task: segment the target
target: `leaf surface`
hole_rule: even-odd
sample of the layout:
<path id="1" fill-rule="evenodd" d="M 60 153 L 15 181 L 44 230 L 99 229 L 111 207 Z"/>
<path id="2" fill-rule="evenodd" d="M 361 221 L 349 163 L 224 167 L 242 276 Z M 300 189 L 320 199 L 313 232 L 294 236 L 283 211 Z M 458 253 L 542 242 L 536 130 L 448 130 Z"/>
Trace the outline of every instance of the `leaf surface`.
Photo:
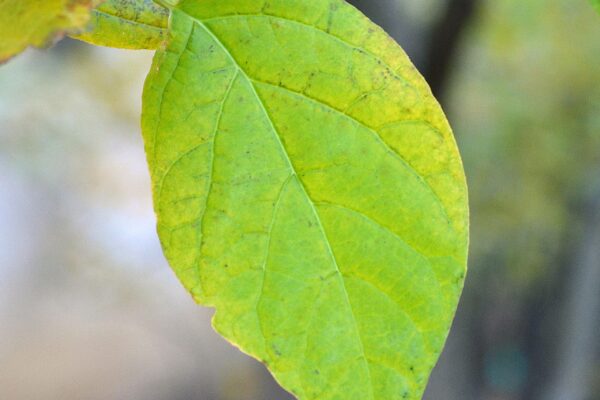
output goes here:
<path id="1" fill-rule="evenodd" d="M 45 47 L 66 34 L 80 31 L 88 23 L 91 8 L 98 4 L 99 0 L 0 0 L 0 63 L 6 61 L 30 46 Z"/>
<path id="2" fill-rule="evenodd" d="M 442 349 L 455 311 L 465 277 L 468 240 L 467 191 L 461 161 L 448 123 L 428 87 L 397 43 L 353 7 L 340 0 L 182 0 L 172 11 L 167 48 L 158 51 L 144 89 L 142 127 L 152 178 L 159 233 L 165 254 L 181 281 L 199 303 L 217 308 L 213 322 L 215 329 L 245 352 L 264 362 L 282 386 L 303 400 L 375 400 L 420 399 L 430 373 Z"/>
<path id="3" fill-rule="evenodd" d="M 150 0 L 107 0 L 93 10 L 91 20 L 85 32 L 73 37 L 94 44 L 104 46 L 128 49 L 157 49 L 166 37 L 169 11 Z"/>
<path id="4" fill-rule="evenodd" d="M 600 14 L 600 0 L 590 0 L 592 4 L 596 9 Z"/>

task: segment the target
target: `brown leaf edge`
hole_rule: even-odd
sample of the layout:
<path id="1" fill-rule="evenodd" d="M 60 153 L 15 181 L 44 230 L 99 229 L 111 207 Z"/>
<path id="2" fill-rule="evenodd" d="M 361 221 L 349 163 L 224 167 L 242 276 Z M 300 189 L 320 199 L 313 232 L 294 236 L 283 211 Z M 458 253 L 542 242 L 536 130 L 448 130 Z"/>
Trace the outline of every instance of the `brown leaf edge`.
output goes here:
<path id="1" fill-rule="evenodd" d="M 84 31 L 91 15 L 91 10 L 95 8 L 106 0 L 70 0 L 67 4 L 63 12 L 55 17 L 54 21 L 64 21 L 68 26 L 68 21 L 82 8 L 87 8 L 89 11 L 86 18 L 79 21 L 74 20 L 71 27 L 67 28 L 58 29 L 50 33 L 46 39 L 44 44 L 40 46 L 29 44 L 25 46 L 19 51 L 4 58 L 0 58 L 0 65 L 4 64 L 20 54 L 29 48 L 50 48 L 64 38 L 66 35 L 80 33 Z"/>

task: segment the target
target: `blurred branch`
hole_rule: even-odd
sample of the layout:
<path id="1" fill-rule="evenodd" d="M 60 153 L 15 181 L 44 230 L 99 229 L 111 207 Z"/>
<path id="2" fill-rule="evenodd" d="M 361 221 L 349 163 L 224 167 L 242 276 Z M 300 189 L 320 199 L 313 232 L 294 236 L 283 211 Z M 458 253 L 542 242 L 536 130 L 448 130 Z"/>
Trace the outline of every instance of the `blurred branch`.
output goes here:
<path id="1" fill-rule="evenodd" d="M 353 5 L 366 15 L 372 20 L 383 28 L 393 37 L 398 41 L 401 27 L 398 23 L 399 15 L 395 12 L 396 8 L 395 0 L 380 0 L 376 1 L 370 0 L 346 0 Z"/>
<path id="2" fill-rule="evenodd" d="M 412 30 L 409 21 L 401 21 L 402 13 L 398 12 L 396 0 L 347 0 L 381 26 L 404 47 L 431 86 L 433 92 L 438 98 L 443 100 L 444 93 L 450 74 L 456 51 L 459 47 L 463 31 L 470 23 L 481 0 L 448 0 L 442 3 L 445 7 L 438 20 L 433 23 L 429 29 L 417 29 L 421 32 L 429 32 L 427 41 L 420 40 L 422 35 Z"/>
<path id="3" fill-rule="evenodd" d="M 431 30 L 430 37 L 425 56 L 423 73 L 431 88 L 433 93 L 439 99 L 443 100 L 451 69 L 463 32 L 468 25 L 475 13 L 476 7 L 480 4 L 480 0 L 448 0 L 446 8 Z"/>
<path id="4" fill-rule="evenodd" d="M 426 30 L 409 20 L 406 14 L 402 12 L 402 8 L 399 0 L 348 0 L 348 2 L 360 10 L 372 20 L 380 26 L 392 37 L 399 43 L 410 56 L 417 67 L 422 65 L 423 42 L 422 33 Z"/>
<path id="5" fill-rule="evenodd" d="M 566 300 L 560 321 L 561 333 L 554 376 L 543 397 L 544 400 L 586 400 L 591 394 L 591 382 L 594 366 L 595 347 L 597 343 L 597 331 L 600 325 L 600 187 L 593 196 L 588 206 L 584 208 L 582 218 L 585 223 L 583 234 L 572 264 L 568 269 L 570 275 L 566 295 Z"/>

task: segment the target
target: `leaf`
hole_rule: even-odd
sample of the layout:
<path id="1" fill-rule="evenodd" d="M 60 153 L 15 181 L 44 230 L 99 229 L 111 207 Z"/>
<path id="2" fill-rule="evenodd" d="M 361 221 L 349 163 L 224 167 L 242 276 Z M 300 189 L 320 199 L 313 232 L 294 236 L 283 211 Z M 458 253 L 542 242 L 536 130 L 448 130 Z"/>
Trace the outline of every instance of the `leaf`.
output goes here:
<path id="1" fill-rule="evenodd" d="M 592 4 L 596 9 L 599 13 L 600 11 L 600 0 L 590 0 Z"/>
<path id="2" fill-rule="evenodd" d="M 92 11 L 92 17 L 87 31 L 73 37 L 93 44 L 112 47 L 130 49 L 155 49 L 159 47 L 166 37 L 168 18 L 169 13 L 167 9 L 159 6 L 151 0 L 108 0 Z"/>
<path id="3" fill-rule="evenodd" d="M 173 9 L 167 48 L 157 52 L 144 92 L 142 126 L 152 178 L 159 233 L 165 254 L 181 281 L 199 303 L 217 308 L 213 323 L 217 331 L 248 354 L 264 362 L 282 386 L 304 400 L 376 400 L 419 399 L 444 344 L 464 282 L 468 240 L 467 190 L 461 162 L 449 125 L 426 84 L 396 42 L 354 8 L 341 0 L 183 0 Z"/>
<path id="4" fill-rule="evenodd" d="M 63 37 L 65 34 L 79 31 L 85 26 L 89 19 L 90 9 L 100 2 L 97 0 L 0 0 L 0 63 L 6 61 L 30 46 L 44 47 Z"/>

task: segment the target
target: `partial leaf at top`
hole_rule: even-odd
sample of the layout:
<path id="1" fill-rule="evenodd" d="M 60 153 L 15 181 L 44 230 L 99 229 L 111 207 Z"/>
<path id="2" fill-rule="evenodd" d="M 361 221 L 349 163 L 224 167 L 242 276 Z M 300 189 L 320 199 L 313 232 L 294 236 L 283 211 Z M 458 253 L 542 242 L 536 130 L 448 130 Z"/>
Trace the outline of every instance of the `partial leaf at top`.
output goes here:
<path id="1" fill-rule="evenodd" d="M 600 0 L 590 0 L 592 4 L 596 9 L 600 14 Z"/>
<path id="2" fill-rule="evenodd" d="M 378 400 L 419 399 L 443 346 L 462 290 L 466 267 L 468 236 L 467 191 L 460 158 L 448 123 L 428 87 L 397 44 L 357 10 L 341 0 L 181 0 L 173 10 L 167 47 L 158 51 L 144 91 L 143 131 L 152 178 L 159 233 L 166 256 L 179 278 L 199 303 L 216 307 L 214 326 L 222 335 L 267 365 L 281 385 L 302 400 Z"/>
<path id="3" fill-rule="evenodd" d="M 99 0 L 0 0 L 0 63 L 5 61 L 21 52 L 29 46 L 44 47 L 68 33 L 72 33 L 82 30 L 89 20 L 90 10 L 101 1 Z"/>
<path id="4" fill-rule="evenodd" d="M 91 20 L 84 32 L 73 37 L 93 44 L 126 49 L 157 49 L 166 38 L 168 18 L 169 13 L 167 9 L 160 6 L 151 0 L 106 0 L 92 12 Z"/>

